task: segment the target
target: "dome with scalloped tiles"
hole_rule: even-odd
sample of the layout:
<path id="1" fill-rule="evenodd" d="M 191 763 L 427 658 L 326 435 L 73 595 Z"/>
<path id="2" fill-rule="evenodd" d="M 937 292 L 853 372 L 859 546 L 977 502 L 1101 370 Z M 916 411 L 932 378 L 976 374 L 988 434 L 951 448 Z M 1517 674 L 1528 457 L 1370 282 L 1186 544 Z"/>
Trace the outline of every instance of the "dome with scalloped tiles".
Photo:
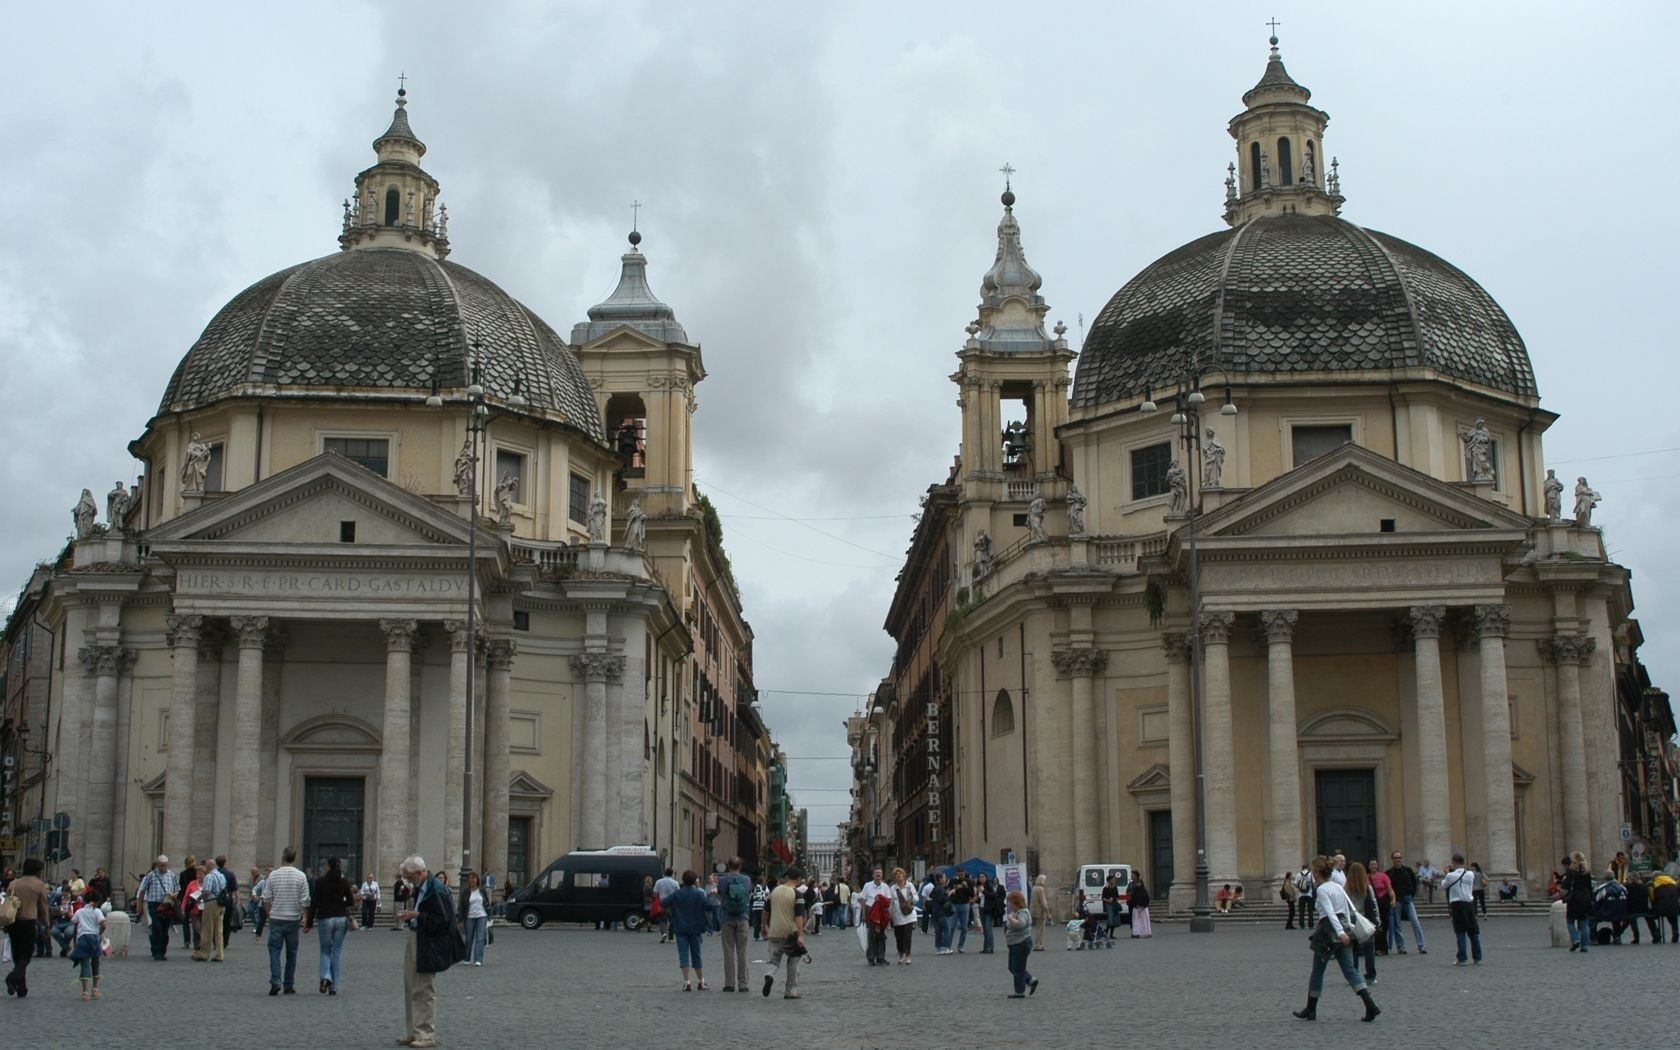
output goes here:
<path id="1" fill-rule="evenodd" d="M 1202 372 L 1224 372 L 1237 381 L 1310 373 L 1316 376 L 1422 370 L 1526 399 L 1539 396 L 1525 344 L 1505 312 L 1470 276 L 1437 256 L 1402 240 L 1330 215 L 1266 215 L 1191 242 L 1152 263 L 1116 293 L 1097 316 L 1084 342 L 1072 392 L 1073 406 L 1086 407 L 1138 398 L 1145 389 L 1171 387 L 1192 362 Z"/>

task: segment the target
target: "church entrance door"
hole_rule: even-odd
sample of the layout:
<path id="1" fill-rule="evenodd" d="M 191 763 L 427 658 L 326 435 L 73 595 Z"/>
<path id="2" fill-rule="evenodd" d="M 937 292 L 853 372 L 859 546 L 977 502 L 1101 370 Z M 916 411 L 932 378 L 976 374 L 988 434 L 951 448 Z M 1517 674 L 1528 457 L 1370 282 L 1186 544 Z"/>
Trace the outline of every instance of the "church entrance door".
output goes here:
<path id="1" fill-rule="evenodd" d="M 507 888 L 522 888 L 529 879 L 531 872 L 529 861 L 532 817 L 511 817 L 508 822 L 507 851 L 507 869 L 504 874 Z"/>
<path id="2" fill-rule="evenodd" d="M 1371 769 L 1329 769 L 1316 771 L 1316 786 L 1319 852 L 1329 854 L 1340 849 L 1350 861 L 1364 862 L 1378 855 L 1375 771 Z"/>
<path id="3" fill-rule="evenodd" d="M 1150 879 L 1148 886 L 1152 897 L 1160 897 L 1163 905 L 1167 904 L 1167 897 L 1171 888 L 1174 870 L 1171 810 L 1153 810 L 1148 812 L 1150 841 Z"/>
<path id="4" fill-rule="evenodd" d="M 363 827 L 365 780 L 358 777 L 312 777 L 304 778 L 304 818 L 301 862 L 308 871 L 324 871 L 327 858 L 335 856 L 342 858 L 346 878 L 355 883 L 368 871 L 363 862 Z"/>

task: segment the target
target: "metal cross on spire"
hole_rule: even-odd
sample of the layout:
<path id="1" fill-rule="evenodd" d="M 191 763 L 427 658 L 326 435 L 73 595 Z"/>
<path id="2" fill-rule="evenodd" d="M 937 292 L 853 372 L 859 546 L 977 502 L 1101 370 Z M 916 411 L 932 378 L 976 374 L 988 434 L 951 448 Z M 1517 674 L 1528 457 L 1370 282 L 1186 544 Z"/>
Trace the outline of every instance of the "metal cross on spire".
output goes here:
<path id="1" fill-rule="evenodd" d="M 633 200 L 631 207 L 633 214 L 633 231 L 639 230 L 639 209 L 644 205 L 638 200 Z"/>
<path id="2" fill-rule="evenodd" d="M 1271 30 L 1271 36 L 1276 37 L 1277 28 L 1281 23 L 1274 17 L 1267 22 Z"/>
<path id="3" fill-rule="evenodd" d="M 406 82 L 406 72 L 399 72 L 399 91 L 404 91 Z"/>
<path id="4" fill-rule="evenodd" d="M 998 169 L 999 173 L 1005 174 L 1006 178 L 1006 190 L 1011 189 L 1011 176 L 1017 169 L 1013 168 L 1007 161 L 1003 166 Z"/>

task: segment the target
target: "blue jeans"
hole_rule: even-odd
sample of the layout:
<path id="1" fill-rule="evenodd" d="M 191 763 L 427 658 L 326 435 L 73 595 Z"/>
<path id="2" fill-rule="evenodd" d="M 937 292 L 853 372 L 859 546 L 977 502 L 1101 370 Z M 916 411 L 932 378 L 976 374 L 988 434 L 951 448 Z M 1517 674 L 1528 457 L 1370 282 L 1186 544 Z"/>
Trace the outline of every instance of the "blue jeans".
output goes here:
<path id="1" fill-rule="evenodd" d="M 1106 925 L 1111 936 L 1117 931 L 1121 924 L 1119 907 L 1118 903 L 1104 903 Z"/>
<path id="2" fill-rule="evenodd" d="M 348 927 L 348 917 L 325 918 L 318 922 L 318 935 L 320 958 L 319 974 L 321 979 L 330 981 L 330 987 L 336 991 L 339 987 L 342 974 L 342 950 Z"/>
<path id="3" fill-rule="evenodd" d="M 488 918 L 468 918 L 467 923 L 467 938 L 469 949 L 469 962 L 482 964 L 484 957 L 487 940 L 488 926 Z"/>
<path id="4" fill-rule="evenodd" d="M 704 969 L 701 959 L 701 951 L 703 935 L 698 933 L 676 933 L 674 936 L 677 944 L 679 957 L 679 966 L 685 969 L 692 968 L 696 970 Z"/>
<path id="5" fill-rule="evenodd" d="M 995 923 L 991 916 L 982 913 L 980 918 L 983 934 L 983 950 L 989 953 L 994 951 L 994 937 Z"/>
<path id="6" fill-rule="evenodd" d="M 951 916 L 942 915 L 931 919 L 934 931 L 936 951 L 941 951 L 949 947 L 951 935 Z"/>
<path id="7" fill-rule="evenodd" d="M 1014 991 L 1018 994 L 1025 992 L 1028 985 L 1033 979 L 1027 968 L 1027 963 L 1034 946 L 1033 942 L 1030 938 L 1019 943 L 1007 945 L 1008 959 L 1008 969 L 1013 977 Z"/>
<path id="8" fill-rule="evenodd" d="M 1408 919 L 1411 923 L 1416 944 L 1420 951 L 1426 950 L 1425 940 L 1414 902 L 1414 898 L 1410 896 L 1397 896 L 1396 901 L 1391 908 L 1388 929 L 1388 944 L 1390 948 L 1404 951 L 1406 947 L 1401 923 Z"/>
<path id="9" fill-rule="evenodd" d="M 299 947 L 299 920 L 270 919 L 268 923 L 269 934 L 268 947 L 270 966 L 270 987 L 293 988 Z M 282 980 L 281 961 L 282 945 L 285 951 L 284 981 Z"/>
<path id="10" fill-rule="evenodd" d="M 960 952 L 965 946 L 971 915 L 971 904 L 959 904 L 954 906 L 954 926 L 947 942 L 947 947 L 955 947 Z"/>
<path id="11" fill-rule="evenodd" d="M 1332 955 L 1328 956 L 1315 951 L 1313 968 L 1309 984 L 1309 996 L 1315 998 L 1321 995 L 1323 986 L 1323 976 L 1332 956 L 1336 959 L 1344 977 L 1351 988 L 1356 992 L 1364 991 L 1366 986 L 1356 963 L 1353 946 L 1348 945 L 1338 945 Z"/>
<path id="12" fill-rule="evenodd" d="M 1568 926 L 1572 945 L 1578 946 L 1585 951 L 1592 942 L 1592 924 L 1590 919 L 1580 919 L 1568 920 Z"/>

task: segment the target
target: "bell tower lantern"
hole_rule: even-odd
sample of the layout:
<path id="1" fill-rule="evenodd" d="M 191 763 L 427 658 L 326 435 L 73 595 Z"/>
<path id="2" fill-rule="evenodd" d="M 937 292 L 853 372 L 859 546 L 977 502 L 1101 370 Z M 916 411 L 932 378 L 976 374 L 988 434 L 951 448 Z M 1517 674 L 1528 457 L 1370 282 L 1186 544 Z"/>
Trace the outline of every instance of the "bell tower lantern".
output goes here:
<path id="1" fill-rule="evenodd" d="M 1280 214 L 1337 215 L 1343 202 L 1334 158 L 1326 162 L 1323 138 L 1329 115 L 1310 105 L 1311 91 L 1294 81 L 1285 68 L 1278 47 L 1278 37 L 1271 36 L 1268 66 L 1259 82 L 1243 96 L 1245 110 L 1231 119 L 1227 129 L 1237 144 L 1237 160 L 1227 168 L 1225 220 L 1234 227 L 1257 217 Z"/>

